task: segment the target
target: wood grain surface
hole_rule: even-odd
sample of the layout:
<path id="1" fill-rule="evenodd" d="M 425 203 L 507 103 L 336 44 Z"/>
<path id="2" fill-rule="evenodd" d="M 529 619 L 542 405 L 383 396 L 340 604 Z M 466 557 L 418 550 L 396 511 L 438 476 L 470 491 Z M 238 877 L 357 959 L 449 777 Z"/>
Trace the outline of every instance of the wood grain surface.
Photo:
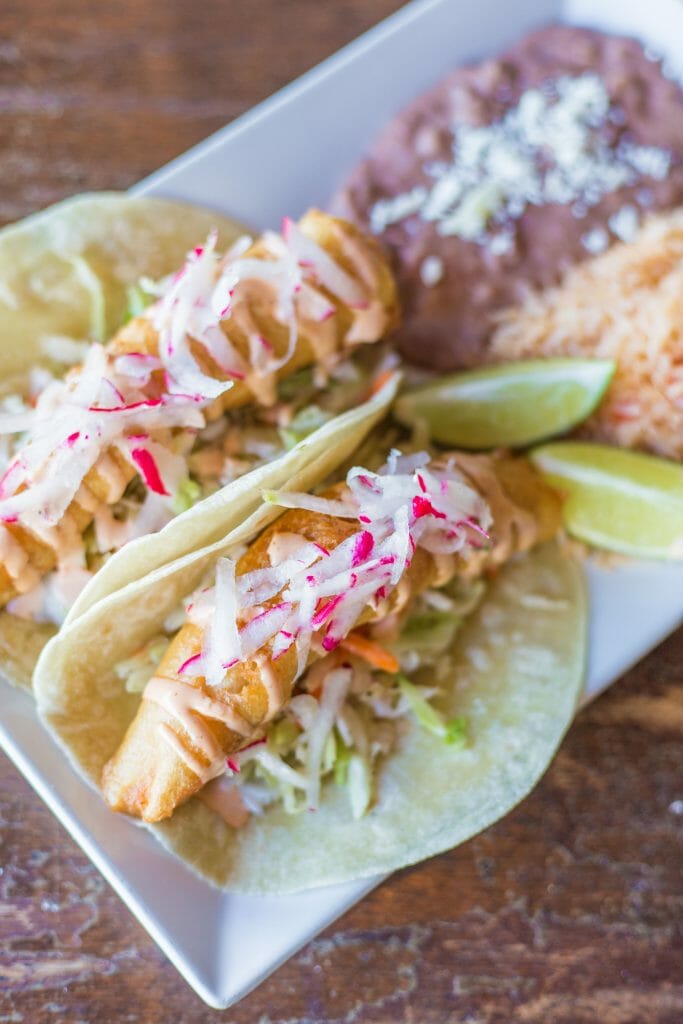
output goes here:
<path id="1" fill-rule="evenodd" d="M 579 716 L 553 766 L 532 796 L 502 822 L 462 848 L 393 877 L 302 951 L 237 1007 L 219 1014 L 203 1006 L 8 762 L 0 761 L 0 1024 L 167 1024 L 202 1024 L 215 1021 L 268 1024 L 466 1024 L 649 1024 L 680 1024 L 683 1016 L 683 630 Z M 8 221 L 84 188 L 124 188 L 234 117 L 398 7 L 394 0 L 248 0 L 89 2 L 85 0 L 4 0 L 0 10 L 0 220 Z"/>

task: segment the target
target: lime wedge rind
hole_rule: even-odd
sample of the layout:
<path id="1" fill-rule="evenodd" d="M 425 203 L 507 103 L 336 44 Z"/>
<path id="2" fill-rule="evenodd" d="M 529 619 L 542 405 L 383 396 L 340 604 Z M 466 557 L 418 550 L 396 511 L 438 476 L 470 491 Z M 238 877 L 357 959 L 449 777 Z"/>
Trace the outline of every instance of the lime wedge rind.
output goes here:
<path id="1" fill-rule="evenodd" d="M 547 480 L 565 494 L 564 517 L 565 526 L 571 535 L 593 546 L 635 557 L 683 561 L 683 466 L 654 456 L 588 443 L 561 441 L 539 447 L 531 453 L 531 459 Z"/>
<path id="2" fill-rule="evenodd" d="M 404 394 L 397 403 L 394 416 L 403 424 L 412 425 L 419 421 L 426 423 L 432 438 L 438 442 L 474 450 L 498 447 L 523 447 L 566 432 L 587 418 L 600 403 L 615 371 L 615 361 L 564 358 L 515 362 L 458 373 Z"/>

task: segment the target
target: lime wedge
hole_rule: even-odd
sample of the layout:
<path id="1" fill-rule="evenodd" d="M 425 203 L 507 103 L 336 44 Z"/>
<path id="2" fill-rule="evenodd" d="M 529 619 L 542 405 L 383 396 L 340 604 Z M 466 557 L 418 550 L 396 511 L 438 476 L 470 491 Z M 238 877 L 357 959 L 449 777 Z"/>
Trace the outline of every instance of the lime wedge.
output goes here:
<path id="1" fill-rule="evenodd" d="M 572 442 L 552 442 L 531 452 L 531 459 L 549 482 L 565 494 L 564 517 L 567 530 L 577 538 L 597 547 L 645 558 L 683 559 L 683 465 L 656 457 L 599 444 Z"/>
<path id="2" fill-rule="evenodd" d="M 439 442 L 469 449 L 485 449 L 499 446 L 522 447 L 548 437 L 566 432 L 589 416 L 599 403 L 614 373 L 615 364 L 612 360 L 548 359 L 512 363 L 463 372 L 444 378 L 402 396 L 395 408 L 396 419 L 409 426 L 420 420 L 426 422 L 432 438 Z"/>

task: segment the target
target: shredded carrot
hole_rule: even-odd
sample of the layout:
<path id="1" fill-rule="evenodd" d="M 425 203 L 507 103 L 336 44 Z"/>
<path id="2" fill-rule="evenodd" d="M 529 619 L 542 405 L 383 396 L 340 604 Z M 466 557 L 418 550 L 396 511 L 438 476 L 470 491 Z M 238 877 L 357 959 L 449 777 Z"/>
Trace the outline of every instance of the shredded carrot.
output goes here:
<path id="1" fill-rule="evenodd" d="M 383 671 L 393 674 L 397 673 L 400 668 L 399 662 L 394 655 L 377 643 L 358 633 L 350 633 L 341 643 L 342 647 L 352 654 L 362 658 L 372 666 Z"/>
<path id="2" fill-rule="evenodd" d="M 376 375 L 378 376 L 371 382 L 369 397 L 376 395 L 381 389 L 394 375 L 395 371 L 390 369 L 388 369 Z"/>

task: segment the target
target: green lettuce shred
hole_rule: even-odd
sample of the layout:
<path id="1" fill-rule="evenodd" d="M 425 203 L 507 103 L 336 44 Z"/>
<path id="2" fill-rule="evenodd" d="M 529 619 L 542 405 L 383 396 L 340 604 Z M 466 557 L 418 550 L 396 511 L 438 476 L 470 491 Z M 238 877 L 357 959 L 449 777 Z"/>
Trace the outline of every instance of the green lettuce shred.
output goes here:
<path id="1" fill-rule="evenodd" d="M 285 448 L 289 450 L 327 422 L 333 418 L 333 414 L 324 410 L 314 404 L 303 407 L 286 426 L 279 428 L 278 432 Z"/>
<path id="2" fill-rule="evenodd" d="M 419 724 L 425 729 L 442 740 L 449 745 L 460 747 L 466 744 L 467 737 L 466 728 L 467 724 L 465 719 L 461 716 L 448 721 L 432 706 L 422 693 L 420 688 L 401 675 L 398 679 L 399 688 L 407 700 L 411 710 Z"/>
<path id="3" fill-rule="evenodd" d="M 463 621 L 462 617 L 450 611 L 439 611 L 430 609 L 411 615 L 407 620 L 399 636 L 391 645 L 393 653 L 400 659 L 402 654 L 410 652 L 426 659 L 431 658 L 450 647 Z"/>
<path id="4" fill-rule="evenodd" d="M 114 668 L 116 675 L 125 682 L 126 692 L 141 693 L 162 659 L 169 645 L 170 640 L 166 637 L 156 637 L 129 658 L 117 663 Z"/>
<path id="5" fill-rule="evenodd" d="M 126 297 L 127 303 L 123 321 L 123 325 L 141 314 L 154 301 L 154 297 L 144 290 L 140 282 L 126 287 Z"/>
<path id="6" fill-rule="evenodd" d="M 313 379 L 313 367 L 305 367 L 281 379 L 278 384 L 278 396 L 281 401 L 286 403 L 295 401 L 314 388 Z"/>
<path id="7" fill-rule="evenodd" d="M 341 787 L 347 784 L 351 751 L 339 736 L 337 739 L 337 754 L 334 766 L 334 771 L 333 775 L 335 784 Z"/>
<path id="8" fill-rule="evenodd" d="M 186 511 L 199 501 L 203 495 L 202 487 L 195 481 L 188 476 L 181 483 L 172 502 L 172 509 L 174 514 L 178 515 Z"/>
<path id="9" fill-rule="evenodd" d="M 347 783 L 352 815 L 355 820 L 362 818 L 369 808 L 372 796 L 372 773 L 367 758 L 355 752 L 349 756 L 348 767 L 348 776 Z"/>
<path id="10" fill-rule="evenodd" d="M 270 726 L 267 735 L 267 741 L 268 749 L 280 756 L 288 754 L 293 747 L 300 734 L 300 730 L 291 718 L 285 717 Z"/>

